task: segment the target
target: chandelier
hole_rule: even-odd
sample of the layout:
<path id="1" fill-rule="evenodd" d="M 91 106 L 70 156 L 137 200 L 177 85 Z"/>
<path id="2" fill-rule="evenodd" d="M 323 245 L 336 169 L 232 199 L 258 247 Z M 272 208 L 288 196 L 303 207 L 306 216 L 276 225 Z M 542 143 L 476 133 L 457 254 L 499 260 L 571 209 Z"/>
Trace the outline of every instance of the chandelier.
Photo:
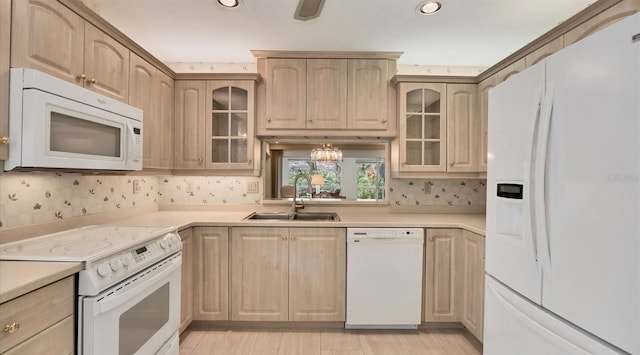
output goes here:
<path id="1" fill-rule="evenodd" d="M 311 152 L 310 156 L 312 161 L 316 162 L 320 161 L 321 162 L 342 162 L 342 153 L 340 149 L 335 147 L 331 144 L 323 144 L 321 148 L 314 148 Z"/>

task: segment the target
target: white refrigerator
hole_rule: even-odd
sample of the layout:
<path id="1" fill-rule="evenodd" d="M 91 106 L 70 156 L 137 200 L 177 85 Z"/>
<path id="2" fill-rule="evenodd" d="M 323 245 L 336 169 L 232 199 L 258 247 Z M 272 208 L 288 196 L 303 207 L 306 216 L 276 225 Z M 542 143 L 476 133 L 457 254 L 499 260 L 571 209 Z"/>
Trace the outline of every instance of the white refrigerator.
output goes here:
<path id="1" fill-rule="evenodd" d="M 488 142 L 486 270 L 484 352 L 489 355 L 622 354 L 640 354 L 640 14 L 636 14 L 556 53 L 489 91 L 489 123 Z"/>

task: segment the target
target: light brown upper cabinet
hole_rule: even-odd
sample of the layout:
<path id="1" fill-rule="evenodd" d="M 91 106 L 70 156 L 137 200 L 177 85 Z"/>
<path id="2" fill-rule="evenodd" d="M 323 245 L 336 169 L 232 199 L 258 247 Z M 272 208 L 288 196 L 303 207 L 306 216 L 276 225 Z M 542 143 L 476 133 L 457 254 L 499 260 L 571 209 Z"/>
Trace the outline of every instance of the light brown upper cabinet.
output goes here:
<path id="1" fill-rule="evenodd" d="M 447 168 L 447 172 L 478 172 L 478 167 L 479 133 L 480 125 L 477 108 L 477 84 L 447 84 L 447 160 L 448 164 Z"/>
<path id="2" fill-rule="evenodd" d="M 436 83 L 400 83 L 398 88 L 399 102 L 399 117 L 400 135 L 399 139 L 400 171 L 409 172 L 446 172 L 446 142 L 447 134 L 446 113 L 447 103 L 446 84 Z"/>
<path id="3" fill-rule="evenodd" d="M 254 153 L 255 139 L 254 129 L 255 125 L 255 80 L 229 80 L 187 81 L 178 80 L 176 84 L 175 97 L 175 153 L 174 168 L 199 170 L 208 169 L 216 169 L 226 171 L 233 170 L 239 173 L 246 172 L 257 174 L 258 170 Z"/>
<path id="4" fill-rule="evenodd" d="M 368 130 L 386 130 L 389 125 L 388 99 L 389 73 L 387 60 L 373 59 L 355 59 L 349 61 L 348 81 L 348 128 Z"/>
<path id="5" fill-rule="evenodd" d="M 478 171 L 483 172 L 487 171 L 488 138 L 488 114 L 489 92 L 491 89 L 497 85 L 497 79 L 496 75 L 492 75 L 492 76 L 484 80 L 478 84 L 478 104 L 479 122 L 480 126 L 479 131 L 479 144 Z"/>
<path id="6" fill-rule="evenodd" d="M 306 59 L 267 59 L 266 93 L 267 91 L 266 110 L 266 128 L 271 129 L 306 128 Z"/>
<path id="7" fill-rule="evenodd" d="M 306 127 L 314 129 L 347 128 L 347 60 L 343 59 L 307 59 L 307 89 L 306 100 L 307 104 L 306 115 Z"/>
<path id="8" fill-rule="evenodd" d="M 157 152 L 157 148 L 154 143 L 158 140 L 157 134 L 159 123 L 157 119 L 156 108 L 158 103 L 156 81 L 157 69 L 135 54 L 131 54 L 130 67 L 130 83 L 129 96 L 128 100 L 130 104 L 143 110 L 143 132 L 144 136 L 143 145 L 143 167 L 148 167 L 154 164 L 154 156 Z"/>
<path id="9" fill-rule="evenodd" d="M 479 166 L 480 134 L 480 119 L 478 111 L 478 89 L 476 84 L 468 84 L 420 82 L 420 77 L 407 77 L 397 78 L 398 86 L 398 112 L 400 132 L 398 139 L 392 144 L 392 173 L 397 177 L 436 177 L 459 176 L 478 177 L 481 170 Z"/>
<path id="10" fill-rule="evenodd" d="M 107 35 L 55 0 L 24 0 L 13 2 L 11 57 L 11 67 L 34 68 L 124 102 L 128 102 L 129 72 L 129 50 L 124 46 Z"/>
<path id="11" fill-rule="evenodd" d="M 156 117 L 157 121 L 156 130 L 151 140 L 152 149 L 149 167 L 153 167 L 165 169 L 173 168 L 173 160 L 174 156 L 173 143 L 174 111 L 174 80 L 166 74 L 158 70 L 157 72 L 155 85 L 158 91 L 156 93 Z"/>
<path id="12" fill-rule="evenodd" d="M 390 77 L 395 71 L 395 60 L 384 59 L 330 58 L 264 58 L 265 86 L 264 92 L 265 107 L 264 114 L 259 114 L 258 134 L 304 135 L 306 131 L 321 130 L 331 130 L 331 135 L 395 135 L 395 116 L 394 88 L 389 85 Z"/>

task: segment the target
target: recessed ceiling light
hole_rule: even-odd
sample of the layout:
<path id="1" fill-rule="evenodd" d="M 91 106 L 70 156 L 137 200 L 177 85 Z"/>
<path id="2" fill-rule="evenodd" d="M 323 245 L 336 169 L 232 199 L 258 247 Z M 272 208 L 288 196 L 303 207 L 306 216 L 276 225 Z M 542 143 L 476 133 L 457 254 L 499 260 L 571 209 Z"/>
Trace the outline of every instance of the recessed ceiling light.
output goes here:
<path id="1" fill-rule="evenodd" d="M 218 4 L 226 8 L 234 8 L 239 6 L 239 0 L 217 0 Z"/>
<path id="2" fill-rule="evenodd" d="M 419 14 L 426 15 L 432 14 L 440 10 L 442 6 L 443 5 L 439 2 L 435 1 L 428 1 L 420 4 L 417 9 L 419 13 Z"/>

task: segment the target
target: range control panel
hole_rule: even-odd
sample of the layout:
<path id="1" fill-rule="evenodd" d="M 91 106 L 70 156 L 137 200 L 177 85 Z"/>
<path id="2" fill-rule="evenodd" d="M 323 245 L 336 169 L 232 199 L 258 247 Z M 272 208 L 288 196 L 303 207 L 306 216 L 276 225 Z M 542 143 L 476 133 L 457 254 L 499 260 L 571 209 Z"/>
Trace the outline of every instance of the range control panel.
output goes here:
<path id="1" fill-rule="evenodd" d="M 79 290 L 79 294 L 84 295 L 96 295 L 102 290 L 179 251 L 183 248 L 180 236 L 176 233 L 170 232 L 139 245 L 92 262 L 87 262 L 86 269 L 80 272 Z"/>

